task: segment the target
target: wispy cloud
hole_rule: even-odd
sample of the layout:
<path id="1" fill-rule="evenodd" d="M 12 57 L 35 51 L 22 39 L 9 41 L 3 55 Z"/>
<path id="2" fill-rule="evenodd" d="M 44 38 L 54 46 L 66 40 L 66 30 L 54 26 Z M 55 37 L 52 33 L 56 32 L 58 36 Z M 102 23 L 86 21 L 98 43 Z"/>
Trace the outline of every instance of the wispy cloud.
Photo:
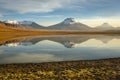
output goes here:
<path id="1" fill-rule="evenodd" d="M 44 13 L 49 12 L 55 11 L 53 10 L 64 8 L 62 9 L 67 8 L 80 8 L 85 4 L 92 2 L 90 1 L 94 2 L 96 1 L 94 0 L 89 0 L 89 1 L 87 0 L 0 0 L 0 7 L 7 10 L 16 11 L 20 13 L 29 13 L 40 12 Z"/>
<path id="2" fill-rule="evenodd" d="M 115 2 L 107 0 L 0 0 L 0 8 L 4 10 L 17 11 L 15 12 L 22 13 L 34 13 L 36 12 L 45 13 L 54 11 L 58 9 L 67 9 L 65 8 L 69 9 L 73 8 L 71 9 L 78 9 L 78 10 L 82 8 L 86 9 L 87 10 L 90 8 L 94 8 L 95 11 L 97 7 L 98 9 L 102 8 L 100 9 L 104 8 L 103 11 L 105 8 L 106 7 L 112 7 L 110 6 L 114 7 L 116 3 L 115 4 L 116 0 Z"/>
<path id="3" fill-rule="evenodd" d="M 73 0 L 0 0 L 0 7 L 6 9 L 16 11 L 20 13 L 24 13 L 35 12 L 50 12 L 60 8 L 62 8 L 67 5 L 71 4 L 71 1 Z M 78 0 L 74 0 L 76 1 Z"/>

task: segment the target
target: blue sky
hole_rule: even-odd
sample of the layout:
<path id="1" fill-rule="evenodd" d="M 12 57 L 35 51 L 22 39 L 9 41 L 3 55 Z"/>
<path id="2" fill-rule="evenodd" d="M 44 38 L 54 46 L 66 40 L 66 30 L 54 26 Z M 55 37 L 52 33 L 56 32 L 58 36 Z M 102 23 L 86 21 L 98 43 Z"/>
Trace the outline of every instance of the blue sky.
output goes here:
<path id="1" fill-rule="evenodd" d="M 0 0 L 0 19 L 3 20 L 16 20 L 23 21 L 21 20 L 35 21 L 40 24 L 45 25 L 55 24 L 55 23 L 59 22 L 68 17 L 72 17 L 77 19 L 79 21 L 86 24 L 93 26 L 99 25 L 103 23 L 103 22 L 107 22 L 111 24 L 112 25 L 116 26 L 120 26 L 119 24 L 120 18 L 120 0 Z"/>

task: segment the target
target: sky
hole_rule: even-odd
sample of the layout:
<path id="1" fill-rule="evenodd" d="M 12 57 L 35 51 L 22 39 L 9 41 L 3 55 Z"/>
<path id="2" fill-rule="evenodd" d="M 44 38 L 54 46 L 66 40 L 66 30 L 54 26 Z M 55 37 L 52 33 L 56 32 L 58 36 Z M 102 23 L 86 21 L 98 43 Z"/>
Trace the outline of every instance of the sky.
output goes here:
<path id="1" fill-rule="evenodd" d="M 0 20 L 12 20 L 25 21 L 23 20 L 30 21 L 34 21 L 41 25 L 46 25 L 44 26 L 52 25 L 58 23 L 62 21 L 66 18 L 67 18 L 71 17 L 76 19 L 76 20 L 80 22 L 88 25 L 92 27 L 100 25 L 107 22 L 113 26 L 118 27 L 120 27 L 120 0 L 0 0 Z"/>

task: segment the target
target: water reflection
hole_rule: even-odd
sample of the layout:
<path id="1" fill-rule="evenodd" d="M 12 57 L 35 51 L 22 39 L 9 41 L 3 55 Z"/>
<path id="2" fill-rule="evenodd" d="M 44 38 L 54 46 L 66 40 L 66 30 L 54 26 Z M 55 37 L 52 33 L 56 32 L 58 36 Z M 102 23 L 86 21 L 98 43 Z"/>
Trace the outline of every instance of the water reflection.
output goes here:
<path id="1" fill-rule="evenodd" d="M 120 45 L 120 36 L 118 35 L 82 35 L 78 36 L 55 36 L 33 37 L 28 37 L 13 39 L 6 40 L 0 43 L 1 44 L 0 49 L 0 62 L 1 64 L 8 63 L 21 63 L 42 62 L 59 61 L 77 60 L 82 60 L 95 59 L 112 58 L 116 57 L 120 57 L 120 49 L 119 51 Z"/>
<path id="2" fill-rule="evenodd" d="M 72 48 L 76 47 L 77 44 L 80 44 L 89 40 L 92 39 L 98 40 L 104 43 L 105 44 L 106 44 L 112 40 L 115 39 L 120 39 L 120 36 L 114 35 L 113 36 L 109 35 L 105 36 L 107 35 L 82 35 L 80 36 L 58 36 L 44 37 L 29 37 L 17 39 L 9 40 L 1 44 L 1 45 L 5 45 L 10 47 L 13 46 L 23 45 L 24 46 L 29 46 L 34 45 L 42 41 L 47 40 L 59 43 L 63 45 L 64 45 L 64 47 L 68 48 Z"/>

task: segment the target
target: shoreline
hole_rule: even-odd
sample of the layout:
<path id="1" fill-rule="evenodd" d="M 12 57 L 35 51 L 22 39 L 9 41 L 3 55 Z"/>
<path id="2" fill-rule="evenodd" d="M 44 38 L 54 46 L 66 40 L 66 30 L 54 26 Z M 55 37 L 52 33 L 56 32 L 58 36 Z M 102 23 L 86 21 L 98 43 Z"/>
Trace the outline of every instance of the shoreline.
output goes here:
<path id="1" fill-rule="evenodd" d="M 33 62 L 25 63 L 12 63 L 0 64 L 0 66 L 5 65 L 12 65 L 12 64 L 16 65 L 29 64 L 27 65 L 32 64 L 45 64 L 50 63 L 48 64 L 57 63 L 66 63 L 79 62 L 95 62 L 99 61 L 97 62 L 102 61 L 107 61 L 116 60 L 120 60 L 120 57 L 115 57 L 117 58 L 107 58 L 103 59 L 105 58 L 101 59 L 95 59 L 91 60 L 93 59 L 89 60 L 76 60 L 62 61 L 52 61 L 48 62 L 50 61 L 46 62 L 35 62 L 31 63 Z"/>
<path id="2" fill-rule="evenodd" d="M 97 80 L 95 79 L 102 80 L 120 80 L 120 58 L 110 58 L 108 59 L 92 60 L 88 60 L 70 61 L 66 61 L 54 62 L 36 63 L 29 63 L 11 64 L 0 64 L 0 79 L 4 79 L 6 76 L 6 79 L 13 79 L 32 80 L 30 79 L 39 80 L 65 80 L 75 80 L 73 79 L 77 80 L 81 79 L 86 80 L 90 79 L 91 80 Z"/>

